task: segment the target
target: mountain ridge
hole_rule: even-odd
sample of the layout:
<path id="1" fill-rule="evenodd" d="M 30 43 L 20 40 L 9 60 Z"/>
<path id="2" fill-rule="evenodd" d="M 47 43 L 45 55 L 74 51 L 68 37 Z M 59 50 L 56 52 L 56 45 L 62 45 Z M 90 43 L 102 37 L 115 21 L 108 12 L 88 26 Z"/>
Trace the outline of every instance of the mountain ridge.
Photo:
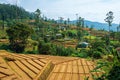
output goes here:
<path id="1" fill-rule="evenodd" d="M 108 32 L 109 28 L 107 23 L 96 22 L 87 20 L 84 20 L 85 27 L 86 26 L 88 26 L 88 28 L 92 28 L 91 27 L 96 29 L 99 30 L 107 30 Z M 115 31 L 117 31 L 117 28 L 118 24 L 112 23 L 112 27 L 111 25 L 110 30 Z M 74 20 L 69 23 L 73 24 L 76 24 L 77 20 Z"/>

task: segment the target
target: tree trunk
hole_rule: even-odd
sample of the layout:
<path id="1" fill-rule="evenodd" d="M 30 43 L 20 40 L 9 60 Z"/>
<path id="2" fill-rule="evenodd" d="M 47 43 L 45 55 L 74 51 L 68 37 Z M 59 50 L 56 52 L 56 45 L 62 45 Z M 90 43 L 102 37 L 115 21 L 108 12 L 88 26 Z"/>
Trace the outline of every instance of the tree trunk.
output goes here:
<path id="1" fill-rule="evenodd" d="M 4 27 L 4 22 L 5 20 L 3 15 L 2 17 L 3 23 L 2 27 L 3 31 L 5 26 Z"/>

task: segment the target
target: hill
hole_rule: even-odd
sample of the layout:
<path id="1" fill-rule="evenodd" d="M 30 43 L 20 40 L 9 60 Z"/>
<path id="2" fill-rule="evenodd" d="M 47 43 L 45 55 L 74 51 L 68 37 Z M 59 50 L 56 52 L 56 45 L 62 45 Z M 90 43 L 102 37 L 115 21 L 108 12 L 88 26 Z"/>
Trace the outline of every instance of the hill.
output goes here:
<path id="1" fill-rule="evenodd" d="M 104 30 L 102 29 L 107 30 L 108 32 L 109 27 L 108 29 L 108 24 L 106 23 L 94 22 L 86 20 L 85 21 L 85 25 L 91 27 L 91 26 L 96 29 L 98 30 L 102 30 L 100 29 Z M 110 29 L 114 31 L 117 31 L 117 28 L 118 24 L 115 24 L 113 23 Z"/>
<path id="2" fill-rule="evenodd" d="M 90 29 L 91 27 L 96 29 L 99 30 L 107 30 L 108 32 L 109 27 L 108 29 L 108 24 L 106 23 L 95 22 L 87 20 L 84 21 L 85 26 L 88 26 Z M 113 23 L 110 29 L 110 30 L 115 31 L 117 31 L 117 28 L 118 24 L 115 24 Z M 69 23 L 73 24 L 76 24 L 76 20 L 74 20 Z"/>

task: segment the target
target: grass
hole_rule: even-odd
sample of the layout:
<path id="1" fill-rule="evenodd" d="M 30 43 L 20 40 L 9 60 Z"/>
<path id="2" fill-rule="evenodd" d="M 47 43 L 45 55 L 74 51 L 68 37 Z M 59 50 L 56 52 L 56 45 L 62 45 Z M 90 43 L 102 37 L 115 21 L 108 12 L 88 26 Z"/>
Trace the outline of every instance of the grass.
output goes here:
<path id="1" fill-rule="evenodd" d="M 116 40 L 112 41 L 112 40 L 109 42 L 113 43 L 117 43 L 120 42 Z"/>
<path id="2" fill-rule="evenodd" d="M 93 40 L 96 39 L 96 36 L 92 36 L 88 35 L 90 36 L 84 36 L 84 38 L 91 39 Z"/>
<path id="3" fill-rule="evenodd" d="M 4 30 L 0 29 L 0 39 L 4 39 L 8 37 L 7 36 L 6 30 Z"/>
<path id="4" fill-rule="evenodd" d="M 77 34 L 77 30 L 67 30 L 75 34 Z"/>

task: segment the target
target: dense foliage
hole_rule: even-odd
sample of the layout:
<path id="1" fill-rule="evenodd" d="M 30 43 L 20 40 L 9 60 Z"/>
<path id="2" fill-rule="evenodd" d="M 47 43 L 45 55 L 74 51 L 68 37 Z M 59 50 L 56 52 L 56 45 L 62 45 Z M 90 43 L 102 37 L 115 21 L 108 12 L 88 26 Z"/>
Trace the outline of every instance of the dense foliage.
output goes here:
<path id="1" fill-rule="evenodd" d="M 97 79 L 100 80 L 105 80 L 105 78 L 109 80 L 118 80 L 120 79 L 120 75 L 116 75 L 120 73 L 120 68 L 119 61 L 117 61 L 116 56 L 114 50 L 118 47 L 120 47 L 120 33 L 119 28 L 117 32 L 113 32 L 111 31 L 107 32 L 107 31 L 100 32 L 92 27 L 90 28 L 92 29 L 86 28 L 85 29 L 84 22 L 84 18 L 79 17 L 76 23 L 76 25 L 69 24 L 70 20 L 63 20 L 63 18 L 60 18 L 60 20 L 58 20 L 58 22 L 53 19 L 47 19 L 47 17 L 40 15 L 42 14 L 40 10 L 38 8 L 34 13 L 30 13 L 26 11 L 22 8 L 15 5 L 5 4 L 0 4 L 0 27 L 7 23 L 8 26 L 6 32 L 7 32 L 7 36 L 6 37 L 5 30 L 0 32 L 0 37 L 1 39 L 5 39 L 9 38 L 9 40 L 8 44 L 6 45 L 7 44 L 0 44 L 0 49 L 6 49 L 6 51 L 9 47 L 12 51 L 20 53 L 21 52 L 35 54 L 55 55 L 60 56 L 71 56 L 83 58 L 89 58 L 97 60 L 102 59 L 103 59 L 102 63 L 98 66 L 99 68 L 104 67 L 104 70 L 102 70 L 106 73 Z M 23 21 L 23 23 L 17 23 L 20 22 L 25 19 L 26 19 L 27 24 Z M 84 42 L 88 43 L 88 45 L 82 44 L 78 44 Z M 112 22 L 106 21 L 107 22 L 110 24 L 112 24 Z M 31 34 L 33 31 L 33 29 L 35 33 L 31 35 Z M 31 36 L 31 37 L 28 36 L 32 35 Z M 10 44 L 9 46 L 7 45 L 9 44 Z M 33 20 L 28 20 L 31 19 Z M 100 34 L 95 34 L 98 33 Z M 114 75 L 116 76 L 111 76 Z M 102 32 L 102 36 L 101 34 Z M 105 61 L 104 59 L 105 57 Z"/>
<path id="2" fill-rule="evenodd" d="M 38 50 L 40 54 L 54 55 L 63 56 L 71 56 L 73 52 L 74 53 L 75 52 L 74 49 L 70 48 L 66 48 L 62 46 L 58 45 L 60 46 L 49 43 L 46 43 L 42 41 L 40 41 L 38 46 Z"/>
<path id="3" fill-rule="evenodd" d="M 21 23 L 17 23 L 11 27 L 7 29 L 7 33 L 9 37 L 10 46 L 11 50 L 15 51 L 16 52 L 23 52 L 27 43 L 27 39 L 30 35 L 32 31 L 32 30 L 28 25 Z"/>
<path id="4" fill-rule="evenodd" d="M 0 4 L 0 20 L 6 20 L 4 21 L 8 20 L 17 19 L 15 18 L 20 19 L 32 18 L 32 13 L 27 12 L 26 10 L 21 7 L 15 6 L 17 5 L 4 4 Z"/>

